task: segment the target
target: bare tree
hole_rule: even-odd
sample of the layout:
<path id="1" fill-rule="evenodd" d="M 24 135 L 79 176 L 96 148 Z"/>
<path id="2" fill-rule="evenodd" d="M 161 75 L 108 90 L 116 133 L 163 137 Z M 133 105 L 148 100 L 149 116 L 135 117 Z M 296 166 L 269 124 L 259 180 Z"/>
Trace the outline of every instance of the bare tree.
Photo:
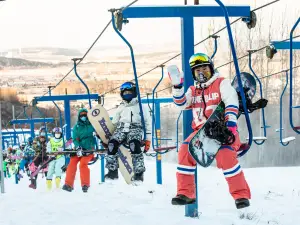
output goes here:
<path id="1" fill-rule="evenodd" d="M 212 39 L 211 37 L 208 41 L 203 43 L 205 47 L 206 51 L 208 55 L 212 55 L 212 52 L 213 54 L 215 48 L 214 43 L 213 37 Z M 210 20 L 208 28 L 208 31 L 209 35 L 213 34 L 215 31 L 215 24 L 214 20 Z"/>
<path id="2" fill-rule="evenodd" d="M 271 34 L 273 33 L 271 32 L 273 28 L 272 29 L 273 23 L 273 10 L 271 13 L 271 21 L 268 27 L 268 41 L 270 42 L 272 39 Z M 265 91 L 264 95 L 268 100 L 268 94 L 269 82 L 269 78 L 266 78 L 265 81 Z M 266 74 L 268 74 L 272 72 L 274 71 L 272 70 L 270 71 L 269 65 L 270 63 L 270 59 L 267 59 L 266 66 Z"/>

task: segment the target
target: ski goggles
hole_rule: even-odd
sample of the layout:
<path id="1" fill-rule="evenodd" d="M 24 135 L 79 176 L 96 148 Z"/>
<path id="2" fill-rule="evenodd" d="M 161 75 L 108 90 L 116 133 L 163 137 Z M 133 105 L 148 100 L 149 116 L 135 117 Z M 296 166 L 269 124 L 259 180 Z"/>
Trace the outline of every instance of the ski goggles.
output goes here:
<path id="1" fill-rule="evenodd" d="M 61 128 L 56 127 L 57 128 L 55 128 L 51 131 L 54 133 L 62 133 L 62 132 Z"/>
<path id="2" fill-rule="evenodd" d="M 120 88 L 120 91 L 131 89 L 135 88 L 135 85 L 130 82 L 125 82 L 127 83 L 122 84 Z"/>
<path id="3" fill-rule="evenodd" d="M 196 68 L 194 67 L 209 65 L 211 64 L 211 60 L 210 59 L 207 55 L 201 53 L 193 55 L 190 59 L 189 62 L 191 69 Z"/>
<path id="4" fill-rule="evenodd" d="M 87 116 L 87 112 L 81 112 L 79 115 L 79 117 Z"/>

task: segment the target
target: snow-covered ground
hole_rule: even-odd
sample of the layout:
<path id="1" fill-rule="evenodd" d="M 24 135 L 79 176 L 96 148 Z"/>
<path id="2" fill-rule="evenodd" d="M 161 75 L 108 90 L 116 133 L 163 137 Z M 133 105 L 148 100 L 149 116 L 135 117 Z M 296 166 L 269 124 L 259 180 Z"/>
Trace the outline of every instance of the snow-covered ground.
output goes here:
<path id="1" fill-rule="evenodd" d="M 194 225 L 247 225 L 251 224 L 258 225 L 300 225 L 300 167 L 265 168 L 245 169 L 244 171 L 252 191 L 251 208 L 248 209 L 254 216 L 253 220 L 239 219 L 234 203 L 229 194 L 227 185 L 221 171 L 215 168 L 198 168 L 199 218 L 188 218 L 184 216 L 184 207 L 170 205 L 171 199 L 175 194 L 176 188 L 175 170 L 176 164 L 163 162 L 163 185 L 156 185 L 155 161 L 146 160 L 147 170 L 144 183 L 139 186 L 127 186 L 120 176 L 119 181 L 99 184 L 100 178 L 100 164 L 91 165 L 91 187 L 88 193 L 83 193 L 80 188 L 79 179 L 77 175 L 75 190 L 71 193 L 60 190 L 46 191 L 45 178 L 39 178 L 38 190 L 28 189 L 29 180 L 25 176 L 17 186 L 12 179 L 6 179 L 6 193 L 0 196 L 0 225 L 91 225 L 95 224 L 126 225 L 181 225 L 185 224 Z"/>

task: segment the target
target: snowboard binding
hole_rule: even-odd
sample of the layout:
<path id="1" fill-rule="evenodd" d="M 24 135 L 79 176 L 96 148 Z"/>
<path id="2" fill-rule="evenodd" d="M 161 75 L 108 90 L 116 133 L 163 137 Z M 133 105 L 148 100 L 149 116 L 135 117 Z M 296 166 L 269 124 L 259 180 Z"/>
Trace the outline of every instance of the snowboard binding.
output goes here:
<path id="1" fill-rule="evenodd" d="M 264 108 L 267 106 L 268 100 L 266 99 L 260 99 L 254 103 L 252 103 L 252 98 L 249 94 L 250 88 L 243 87 L 244 91 L 246 100 L 246 104 L 248 112 L 249 113 L 251 113 L 255 111 L 256 110 Z M 244 114 L 245 112 L 242 104 L 242 100 L 240 92 L 236 92 L 238 93 L 239 103 L 239 112 L 240 114 Z"/>
<path id="2" fill-rule="evenodd" d="M 235 141 L 235 137 L 233 133 L 226 127 L 224 122 L 223 120 L 219 121 L 215 120 L 210 122 L 205 127 L 205 128 L 204 132 L 207 137 L 218 141 L 219 142 L 223 145 L 230 145 L 234 143 Z"/>

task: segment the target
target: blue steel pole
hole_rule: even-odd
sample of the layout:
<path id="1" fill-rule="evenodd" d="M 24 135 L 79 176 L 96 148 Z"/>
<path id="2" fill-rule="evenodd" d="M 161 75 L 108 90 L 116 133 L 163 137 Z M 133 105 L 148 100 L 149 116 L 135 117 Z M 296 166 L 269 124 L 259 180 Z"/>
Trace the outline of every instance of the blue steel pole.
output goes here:
<path id="1" fill-rule="evenodd" d="M 61 111 L 59 107 L 55 102 L 56 101 L 52 101 L 55 106 L 57 109 L 59 113 L 60 125 L 62 132 L 63 147 L 65 150 L 65 139 L 63 126 L 62 115 Z M 51 86 L 48 86 L 49 92 L 49 96 L 51 96 Z"/>
<path id="2" fill-rule="evenodd" d="M 137 89 L 136 87 L 137 92 L 137 96 L 139 104 L 139 106 L 141 117 L 141 121 L 143 125 L 144 136 L 143 138 L 145 141 L 146 137 L 146 133 L 144 116 L 142 106 L 140 94 L 138 79 L 137 74 L 135 61 L 133 48 L 132 47 L 128 41 L 126 39 L 118 30 L 115 23 L 114 11 L 112 10 L 110 10 L 112 15 L 112 24 L 115 31 L 126 44 L 129 47 L 131 56 L 132 63 L 134 75 L 135 82 Z"/>
<path id="3" fill-rule="evenodd" d="M 262 84 L 260 80 L 256 74 L 252 67 L 252 52 L 250 49 L 249 54 L 249 66 L 250 70 L 253 74 L 258 82 L 259 82 L 260 90 L 260 97 L 263 98 L 263 93 Z M 267 135 L 266 127 L 267 128 L 265 117 L 264 108 L 261 109 L 262 115 L 264 136 L 265 138 Z M 265 141 L 266 140 L 262 140 L 261 142 L 259 142 L 255 140 L 253 141 L 258 145 L 262 145 Z"/>
<path id="4" fill-rule="evenodd" d="M 20 147 L 20 143 L 19 136 L 17 134 L 17 132 L 15 128 L 15 124 L 13 124 L 12 129 L 14 130 L 13 135 L 13 145 L 17 145 L 17 141 L 18 139 L 18 144 Z M 14 119 L 14 114 L 13 117 Z"/>
<path id="5" fill-rule="evenodd" d="M 66 126 L 65 129 L 66 140 L 70 140 L 71 138 L 71 115 L 70 104 L 70 100 L 66 100 L 68 99 L 64 100 L 64 114 Z M 65 157 L 65 165 L 68 165 L 70 161 L 70 157 Z"/>
<path id="6" fill-rule="evenodd" d="M 153 109 L 152 116 L 152 133 L 153 131 L 152 138 L 152 146 L 154 150 L 155 149 L 154 138 L 155 135 L 156 144 L 156 148 L 159 147 L 159 146 L 161 142 L 160 137 L 161 139 L 160 122 L 160 103 L 155 101 L 155 92 L 157 88 L 163 79 L 164 75 L 164 65 L 161 65 L 161 77 L 159 81 L 154 88 L 152 92 L 152 111 Z M 157 184 L 162 184 L 162 175 L 161 154 L 156 154 L 156 166 L 157 180 Z"/>
<path id="7" fill-rule="evenodd" d="M 100 157 L 101 157 L 101 182 L 104 183 L 105 181 L 105 159 L 104 161 L 105 157 L 102 153 Z"/>
<path id="8" fill-rule="evenodd" d="M 15 133 L 14 131 L 13 140 L 14 145 L 17 145 L 17 139 L 16 130 L 14 128 Z"/>
<path id="9" fill-rule="evenodd" d="M 211 54 L 211 58 L 212 60 L 217 52 L 218 48 L 218 44 L 217 39 L 219 36 L 215 35 L 210 36 L 213 38 L 214 38 L 214 51 L 212 55 Z"/>
<path id="10" fill-rule="evenodd" d="M 157 135 L 156 138 L 156 146 L 159 147 L 161 141 L 160 140 L 161 136 L 161 132 L 160 115 L 160 104 L 159 102 L 155 102 L 155 116 L 156 114 L 155 121 L 155 131 Z M 162 184 L 162 169 L 161 154 L 157 154 L 156 157 L 156 168 L 157 180 L 157 184 Z"/>
<path id="11" fill-rule="evenodd" d="M 65 116 L 66 128 L 66 140 L 69 140 L 71 137 L 71 118 L 70 105 L 70 101 L 68 100 L 64 100 L 64 106 L 65 110 L 64 112 Z"/>
<path id="12" fill-rule="evenodd" d="M 6 149 L 5 144 L 8 144 L 8 142 L 5 137 L 4 135 L 3 137 L 3 133 L 0 131 L 1 132 L 2 142 L 2 149 L 5 150 Z"/>
<path id="13" fill-rule="evenodd" d="M 17 172 L 14 176 L 15 180 L 15 184 L 18 184 L 18 176 Z"/>
<path id="14" fill-rule="evenodd" d="M 162 71 L 162 75 L 159 81 L 153 89 L 152 94 L 152 134 L 153 132 L 152 137 L 152 145 L 153 149 L 155 149 L 154 142 L 155 137 L 157 141 L 157 138 L 158 140 L 157 133 L 156 123 L 155 120 L 156 120 L 155 115 L 156 115 L 155 112 L 154 108 L 155 102 L 155 92 L 157 88 L 163 79 L 164 75 L 164 65 L 161 65 Z M 156 140 L 156 148 L 158 147 L 157 142 Z"/>
<path id="15" fill-rule="evenodd" d="M 11 142 L 12 144 L 13 142 L 13 137 L 10 133 L 9 136 L 9 140 L 11 141 L 8 141 L 8 145 L 7 148 Z M 9 131 L 6 127 L 5 129 L 9 132 Z M 2 138 L 4 138 L 3 135 Z"/>
<path id="16" fill-rule="evenodd" d="M 10 140 L 11 141 L 7 141 L 8 145 L 7 148 L 11 142 L 12 144 L 13 142 L 13 136 L 11 135 L 14 135 L 10 133 L 6 135 L 10 135 L 6 137 L 5 135 L 4 137 L 2 133 L 2 138 L 6 138 Z M 9 132 L 9 131 L 6 127 L 5 129 Z"/>
<path id="17" fill-rule="evenodd" d="M 35 137 L 34 127 L 34 123 L 31 119 L 30 124 L 31 137 L 35 138 L 33 137 Z"/>
<path id="18" fill-rule="evenodd" d="M 77 66 L 76 61 L 79 60 L 83 60 L 81 59 L 75 58 L 71 60 L 75 61 L 74 62 L 74 71 L 76 76 L 84 86 L 85 87 L 88 94 L 89 102 L 89 107 L 91 110 L 92 106 L 91 101 L 89 88 L 88 87 L 86 84 L 81 78 L 77 72 Z"/>
<path id="19" fill-rule="evenodd" d="M 103 154 L 101 154 L 100 157 L 101 176 L 101 182 L 104 183 L 105 181 L 105 155 Z M 103 147 L 100 142 L 100 147 L 103 148 Z"/>
<path id="20" fill-rule="evenodd" d="M 176 126 L 176 147 L 178 153 L 179 147 L 179 121 L 183 111 L 181 110 L 179 115 L 177 119 Z"/>
<path id="21" fill-rule="evenodd" d="M 288 85 L 288 71 L 284 71 L 286 72 L 286 83 L 283 90 L 281 95 L 280 98 L 280 129 L 279 127 L 280 131 L 279 130 L 280 134 L 280 141 L 281 145 L 286 146 L 290 143 L 289 142 L 285 143 L 282 141 L 283 139 L 282 135 L 283 131 L 283 106 L 282 108 L 283 104 L 283 97 L 285 92 Z"/>
<path id="22" fill-rule="evenodd" d="M 194 54 L 194 22 L 192 17 L 188 16 L 188 17 L 181 18 L 181 37 L 182 59 L 182 69 L 185 75 L 184 84 L 184 90 L 187 91 L 189 87 L 193 85 L 194 82 L 188 61 L 190 57 Z M 183 125 L 184 123 L 183 132 L 183 136 L 185 140 L 193 131 L 190 125 L 192 121 L 192 114 L 191 110 L 183 111 Z M 190 217 L 198 217 L 198 202 L 197 179 L 197 173 L 195 173 L 196 195 L 196 204 L 190 204 L 185 206 L 185 216 Z"/>
<path id="23" fill-rule="evenodd" d="M 25 134 L 21 125 L 21 123 L 19 126 L 22 132 L 23 137 L 23 141 L 25 144 L 26 141 Z M 17 136 L 17 137 L 19 141 L 20 142 L 19 136 Z M 18 132 L 18 134 L 19 134 L 19 133 Z M 19 144 L 20 144 L 21 143 L 19 143 Z"/>
<path id="24" fill-rule="evenodd" d="M 293 123 L 293 35 L 294 31 L 299 23 L 300 23 L 300 16 L 292 28 L 290 32 L 290 99 L 289 114 L 290 124 L 292 128 L 296 133 L 300 134 L 300 130 L 299 132 L 300 127 L 295 127 Z"/>
<path id="25" fill-rule="evenodd" d="M 45 120 L 46 118 L 45 114 L 41 112 L 39 108 L 38 108 L 36 104 L 34 106 L 39 113 L 44 119 L 44 125 L 46 133 L 46 140 L 48 140 L 48 132 L 47 125 Z"/>
<path id="26" fill-rule="evenodd" d="M 29 121 L 30 125 L 30 129 L 31 133 L 30 134 L 33 139 L 35 137 L 34 128 L 34 123 L 32 122 L 32 118 L 30 118 L 26 112 L 26 106 L 23 106 L 23 111 L 24 115 Z"/>
<path id="27" fill-rule="evenodd" d="M 243 108 L 245 113 L 246 122 L 247 124 L 249 136 L 248 145 L 251 146 L 253 139 L 252 129 L 249 115 L 247 110 L 245 94 L 243 89 L 242 86 L 243 86 L 242 83 L 237 57 L 236 51 L 235 49 L 233 37 L 230 24 L 228 11 L 227 10 L 223 3 L 219 0 L 215 0 L 220 6 L 222 9 L 223 10 L 227 28 L 228 34 L 228 36 L 230 43 L 233 59 L 236 72 L 236 74 L 240 90 L 242 101 Z M 239 157 L 243 156 L 249 149 L 246 150 L 238 154 Z"/>
<path id="28" fill-rule="evenodd" d="M 102 183 L 105 181 L 104 178 L 104 165 L 103 158 L 103 154 L 101 154 L 100 159 L 101 159 L 100 163 L 101 161 L 100 166 L 100 179 Z M 100 142 L 98 146 L 98 140 L 96 136 L 94 136 L 95 140 L 95 149 L 102 149 L 103 147 L 101 144 Z M 98 157 L 99 157 L 99 155 L 95 156 Z"/>

